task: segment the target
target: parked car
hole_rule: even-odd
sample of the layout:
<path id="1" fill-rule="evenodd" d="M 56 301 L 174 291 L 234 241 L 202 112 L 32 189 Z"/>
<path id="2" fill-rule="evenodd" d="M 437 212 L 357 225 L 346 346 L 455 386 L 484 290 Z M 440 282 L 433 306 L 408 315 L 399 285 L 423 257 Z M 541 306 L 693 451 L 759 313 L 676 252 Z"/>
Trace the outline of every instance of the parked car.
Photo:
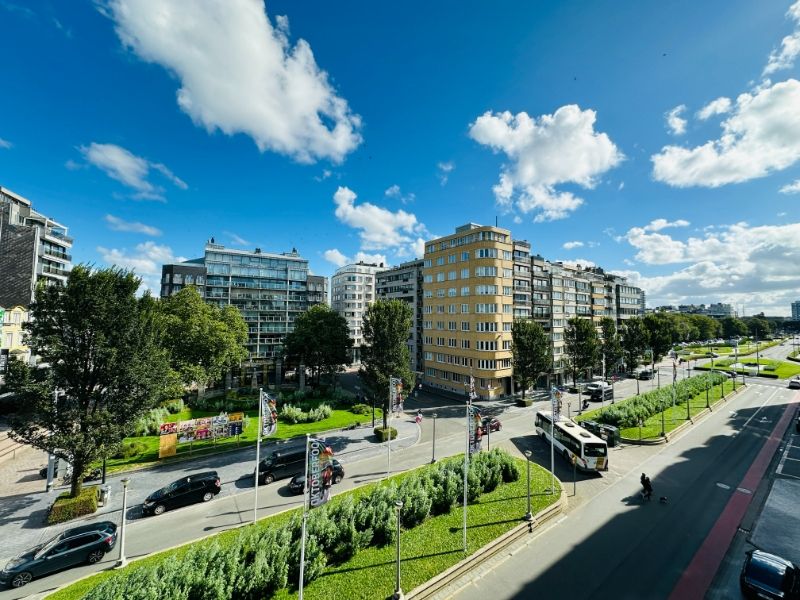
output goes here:
<path id="1" fill-rule="evenodd" d="M 490 433 L 499 431 L 502 429 L 502 425 L 499 419 L 495 417 L 487 417 L 483 419 L 483 428 L 485 432 L 488 429 Z"/>
<path id="2" fill-rule="evenodd" d="M 639 380 L 652 380 L 654 376 L 653 370 L 649 369 L 644 369 L 640 371 L 639 371 L 637 376 Z"/>
<path id="3" fill-rule="evenodd" d="M 725 376 L 726 377 L 730 379 L 736 377 L 735 373 L 730 372 L 716 369 L 711 369 L 710 372 Z"/>
<path id="4" fill-rule="evenodd" d="M 789 389 L 800 389 L 800 376 L 796 376 L 789 381 L 788 386 Z"/>
<path id="5" fill-rule="evenodd" d="M 259 462 L 258 469 L 258 481 L 259 485 L 269 484 L 278 479 L 282 479 L 290 477 L 304 469 L 305 453 L 305 447 L 273 452 Z"/>
<path id="6" fill-rule="evenodd" d="M 149 495 L 143 503 L 142 510 L 145 515 L 160 515 L 167 510 L 199 502 L 208 502 L 221 491 L 221 481 L 216 471 L 208 471 L 179 479 Z"/>
<path id="7" fill-rule="evenodd" d="M 747 553 L 740 576 L 740 585 L 743 595 L 748 598 L 760 598 L 790 600 L 800 600 L 800 575 L 798 566 L 781 557 L 758 550 L 754 550 Z"/>
<path id="8" fill-rule="evenodd" d="M 303 493 L 304 491 L 303 481 L 305 477 L 305 473 L 301 473 L 293 476 L 288 485 L 288 488 L 291 493 L 298 495 Z M 344 478 L 345 474 L 344 470 L 340 462 L 336 459 L 332 459 L 333 465 L 333 472 L 332 483 L 337 484 Z"/>
<path id="9" fill-rule="evenodd" d="M 109 520 L 68 529 L 46 542 L 22 553 L 7 563 L 0 573 L 0 583 L 16 588 L 24 586 L 32 580 L 55 572 L 85 563 L 93 564 L 101 561 L 106 553 L 113 549 L 117 538 L 117 525 Z"/>
<path id="10" fill-rule="evenodd" d="M 611 385 L 600 386 L 593 388 L 589 391 L 589 399 L 593 401 L 599 401 L 612 400 L 614 397 L 614 391 Z"/>

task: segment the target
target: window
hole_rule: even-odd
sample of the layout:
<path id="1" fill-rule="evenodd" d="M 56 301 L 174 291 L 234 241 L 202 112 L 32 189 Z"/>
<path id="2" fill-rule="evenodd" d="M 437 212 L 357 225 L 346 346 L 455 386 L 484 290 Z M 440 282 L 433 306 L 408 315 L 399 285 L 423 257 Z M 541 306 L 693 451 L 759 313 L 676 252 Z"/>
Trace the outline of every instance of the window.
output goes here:
<path id="1" fill-rule="evenodd" d="M 457 305 L 455 304 L 450 304 L 448 307 L 448 313 L 451 314 L 456 314 L 457 312 Z"/>
<path id="2" fill-rule="evenodd" d="M 446 290 L 443 288 L 439 289 L 438 288 L 436 296 L 439 298 L 441 298 L 445 297 Z"/>
<path id="3" fill-rule="evenodd" d="M 436 281 L 439 282 L 444 282 L 445 280 L 445 273 L 441 272 L 436 274 Z"/>
<path id="4" fill-rule="evenodd" d="M 497 341 L 491 341 L 477 340 L 476 343 L 476 349 L 480 351 L 497 351 Z"/>
<path id="5" fill-rule="evenodd" d="M 427 305 L 423 307 L 423 313 L 426 314 L 431 314 L 432 312 L 432 307 L 431 305 Z"/>
<path id="6" fill-rule="evenodd" d="M 432 262 L 431 259 L 425 259 L 424 262 L 424 268 L 429 268 L 432 266 Z"/>
<path id="7" fill-rule="evenodd" d="M 424 283 L 432 283 L 433 281 L 432 275 L 424 275 Z"/>
<path id="8" fill-rule="evenodd" d="M 505 350 L 511 350 L 511 341 L 509 340 L 503 340 L 502 343 L 502 349 Z"/>
<path id="9" fill-rule="evenodd" d="M 14 347 L 13 346 L 13 333 L 9 333 L 5 334 L 5 343 L 4 345 L 8 348 Z"/>
<path id="10" fill-rule="evenodd" d="M 457 271 L 453 270 L 455 271 L 449 271 L 448 274 L 448 280 L 452 281 L 457 279 Z"/>
<path id="11" fill-rule="evenodd" d="M 444 330 L 444 321 L 437 321 L 436 324 L 436 328 L 439 330 Z"/>
<path id="12" fill-rule="evenodd" d="M 476 325 L 476 332 L 497 332 L 497 322 L 477 322 Z"/>
<path id="13" fill-rule="evenodd" d="M 468 322 L 461 322 L 461 330 L 464 331 L 469 331 L 470 329 L 470 323 Z"/>
<path id="14" fill-rule="evenodd" d="M 513 270 L 508 268 L 505 268 L 502 270 L 503 274 L 502 276 L 505 278 L 513 278 Z"/>
<path id="15" fill-rule="evenodd" d="M 508 295 L 512 295 L 512 287 L 510 286 L 503 286 L 503 295 L 510 296 Z"/>
<path id="16" fill-rule="evenodd" d="M 461 290 L 461 296 L 469 296 L 470 294 L 470 288 L 468 287 L 462 287 Z"/>
<path id="17" fill-rule="evenodd" d="M 513 313 L 513 305 L 508 305 L 504 304 L 503 307 L 503 313 L 505 314 L 509 314 Z"/>
<path id="18" fill-rule="evenodd" d="M 457 289 L 455 288 L 449 288 L 448 291 L 448 297 L 456 297 L 457 295 Z"/>
<path id="19" fill-rule="evenodd" d="M 475 258 L 497 258 L 497 249 L 493 248 L 482 248 L 475 250 Z"/>
<path id="20" fill-rule="evenodd" d="M 456 263 L 456 255 L 454 254 L 452 254 L 448 256 L 448 264 L 452 264 Z"/>
<path id="21" fill-rule="evenodd" d="M 505 251 L 501 252 L 503 253 L 503 259 L 506 260 L 512 260 L 512 252 L 503 250 Z"/>
<path id="22" fill-rule="evenodd" d="M 492 314 L 497 312 L 497 304 L 491 303 L 485 304 L 475 304 L 475 312 L 479 314 Z"/>
<path id="23" fill-rule="evenodd" d="M 432 361 L 433 359 L 433 353 L 428 351 L 426 351 L 425 353 L 424 351 L 424 356 L 425 360 Z"/>
<path id="24" fill-rule="evenodd" d="M 443 256 L 436 258 L 436 264 L 437 266 L 441 266 L 444 265 L 444 260 L 445 260 Z"/>
<path id="25" fill-rule="evenodd" d="M 465 268 L 461 270 L 461 278 L 463 279 L 467 279 L 469 278 L 469 274 L 470 272 L 468 268 Z"/>
<path id="26" fill-rule="evenodd" d="M 449 338 L 448 341 L 448 346 L 454 348 L 458 347 L 457 346 L 457 339 L 455 338 Z"/>
<path id="27" fill-rule="evenodd" d="M 444 305 L 437 305 L 436 308 L 436 313 L 439 314 L 443 314 L 445 313 L 445 309 Z"/>
<path id="28" fill-rule="evenodd" d="M 475 277 L 492 277 L 497 276 L 497 268 L 492 266 L 488 266 L 484 267 L 475 267 Z"/>
<path id="29" fill-rule="evenodd" d="M 508 322 L 509 323 L 503 323 L 503 331 L 506 332 L 510 332 L 512 329 L 512 323 Z"/>
<path id="30" fill-rule="evenodd" d="M 470 347 L 470 341 L 468 340 L 462 340 L 461 343 L 461 348 L 464 349 L 469 349 Z"/>
<path id="31" fill-rule="evenodd" d="M 423 329 L 432 329 L 432 321 L 427 320 L 423 322 Z"/>
<path id="32" fill-rule="evenodd" d="M 427 298 L 432 298 L 433 295 L 432 290 L 424 290 L 424 297 Z"/>
<path id="33" fill-rule="evenodd" d="M 498 286 L 494 285 L 479 285 L 475 287 L 475 295 L 497 295 Z"/>
<path id="34" fill-rule="evenodd" d="M 469 252 L 465 251 L 464 250 L 461 254 L 461 260 L 462 262 L 470 260 L 469 259 Z"/>
<path id="35" fill-rule="evenodd" d="M 469 304 L 461 304 L 461 313 L 464 314 L 468 314 L 469 312 Z"/>
<path id="36" fill-rule="evenodd" d="M 456 331 L 457 329 L 457 322 L 453 321 L 449 322 L 448 323 L 448 329 L 451 331 Z"/>

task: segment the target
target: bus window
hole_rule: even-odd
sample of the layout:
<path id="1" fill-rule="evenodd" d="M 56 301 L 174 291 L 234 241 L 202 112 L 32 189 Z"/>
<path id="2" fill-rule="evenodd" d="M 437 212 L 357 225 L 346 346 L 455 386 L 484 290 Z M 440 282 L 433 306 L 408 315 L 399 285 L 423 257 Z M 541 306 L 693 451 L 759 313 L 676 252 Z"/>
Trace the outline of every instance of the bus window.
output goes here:
<path id="1" fill-rule="evenodd" d="M 593 443 L 584 443 L 584 457 L 605 457 L 607 454 L 607 447 L 605 444 Z"/>

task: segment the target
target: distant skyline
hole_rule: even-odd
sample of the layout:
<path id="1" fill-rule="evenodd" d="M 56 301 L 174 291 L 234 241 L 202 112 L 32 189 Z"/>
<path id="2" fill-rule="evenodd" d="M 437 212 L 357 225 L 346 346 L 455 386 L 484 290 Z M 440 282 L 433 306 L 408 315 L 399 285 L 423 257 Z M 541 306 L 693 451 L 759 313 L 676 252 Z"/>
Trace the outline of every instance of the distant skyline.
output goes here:
<path id="1" fill-rule="evenodd" d="M 330 275 L 339 265 L 360 260 L 396 264 L 420 256 L 425 240 L 450 233 L 463 223 L 500 224 L 547 259 L 601 266 L 646 289 L 648 306 L 726 302 L 746 311 L 788 316 L 800 289 L 800 0 L 676 2 L 470 2 L 342 3 L 242 0 L 84 0 L 67 4 L 41 0 L 0 0 L 3 94 L 0 98 L 0 185 L 31 199 L 36 209 L 67 225 L 75 238 L 74 261 L 133 268 L 156 293 L 162 263 L 200 256 L 209 237 L 227 246 L 281 253 L 296 247 L 315 274 Z"/>

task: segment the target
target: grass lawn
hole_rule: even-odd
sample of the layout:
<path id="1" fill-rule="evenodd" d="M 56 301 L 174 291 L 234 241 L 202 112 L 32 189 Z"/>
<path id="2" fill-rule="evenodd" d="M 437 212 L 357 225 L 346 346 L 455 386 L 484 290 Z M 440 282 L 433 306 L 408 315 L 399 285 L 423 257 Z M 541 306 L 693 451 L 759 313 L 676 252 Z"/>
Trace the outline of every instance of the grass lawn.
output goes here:
<path id="1" fill-rule="evenodd" d="M 249 419 L 246 427 L 239 437 L 222 438 L 215 441 L 209 440 L 178 444 L 176 457 L 161 459 L 166 461 L 195 454 L 206 454 L 238 447 L 244 447 L 255 444 L 257 435 L 258 410 L 244 411 Z M 371 422 L 372 415 L 358 415 L 346 410 L 333 410 L 331 417 L 315 423 L 289 424 L 279 422 L 277 433 L 267 439 L 284 439 L 307 434 L 342 428 L 357 423 Z M 150 465 L 158 462 L 159 436 L 126 437 L 125 442 L 138 442 L 144 444 L 145 448 L 142 452 L 128 458 L 110 458 L 107 462 L 107 468 L 109 472 L 121 471 L 136 466 Z M 214 411 L 197 411 L 188 408 L 170 417 L 176 421 L 202 417 L 213 416 L 220 413 Z M 381 410 L 376 408 L 376 423 L 382 416 Z"/>
<path id="2" fill-rule="evenodd" d="M 661 432 L 662 414 L 659 412 L 647 419 L 641 429 L 638 427 L 622 428 L 620 432 L 621 436 L 630 439 L 646 439 L 660 437 Z M 664 412 L 664 430 L 668 433 L 684 423 L 687 419 L 687 413 L 686 404 L 674 406 L 674 409 L 670 404 Z M 690 400 L 690 411 L 692 418 L 705 409 L 707 405 L 705 391 Z M 712 405 L 722 397 L 721 387 L 717 385 L 709 390 L 708 404 Z M 599 408 L 585 412 L 574 420 L 576 421 L 593 420 L 603 408 Z M 734 389 L 732 380 L 727 380 L 723 382 L 725 395 L 729 393 Z M 736 389 L 742 386 L 737 381 Z M 628 402 L 629 398 L 619 402 Z"/>
<path id="3" fill-rule="evenodd" d="M 773 374 L 782 379 L 790 378 L 800 373 L 800 364 L 787 361 L 780 361 L 764 358 L 757 359 L 752 357 L 748 357 L 739 360 L 739 364 L 752 365 L 752 368 L 739 368 L 735 369 L 737 373 L 741 373 L 750 374 L 751 370 L 754 370 L 757 362 L 761 367 L 761 373 Z M 715 368 L 720 368 L 724 367 L 729 370 L 734 361 L 730 359 L 715 361 Z M 709 369 L 710 365 L 695 367 L 701 369 Z"/>
<path id="4" fill-rule="evenodd" d="M 411 530 L 403 530 L 401 534 L 401 581 L 403 589 L 408 591 L 437 575 L 464 558 L 462 542 L 462 510 L 460 506 L 443 515 L 432 517 Z M 341 564 L 328 566 L 322 576 L 304 587 L 304 597 L 311 599 L 366 599 L 390 597 L 394 590 L 396 546 L 392 544 L 384 547 L 370 547 L 359 551 L 352 559 Z M 481 547 L 521 523 L 526 510 L 527 494 L 526 464 L 524 460 L 517 459 L 521 474 L 519 481 L 501 485 L 492 492 L 481 495 L 477 502 L 468 506 L 468 554 L 473 553 Z M 555 494 L 546 494 L 543 490 L 551 484 L 550 472 L 535 464 L 531 464 L 531 511 L 535 514 L 560 498 L 560 486 Z M 49 596 L 53 600 L 77 600 L 104 579 L 115 576 L 120 571 L 104 571 Z M 178 549 L 166 551 L 128 565 L 125 570 L 136 569 L 149 564 L 179 558 L 187 551 L 188 545 Z M 290 519 L 294 510 L 261 520 L 256 527 L 280 525 Z M 215 539 L 222 544 L 234 542 L 239 530 L 229 530 L 200 543 L 209 543 Z M 332 503 L 350 494 L 362 495 L 372 487 L 386 483 L 380 482 L 366 485 L 333 498 Z M 285 589 L 273 596 L 283 600 L 297 597 L 297 591 Z M 396 481 L 408 476 L 408 472 L 391 478 Z"/>

